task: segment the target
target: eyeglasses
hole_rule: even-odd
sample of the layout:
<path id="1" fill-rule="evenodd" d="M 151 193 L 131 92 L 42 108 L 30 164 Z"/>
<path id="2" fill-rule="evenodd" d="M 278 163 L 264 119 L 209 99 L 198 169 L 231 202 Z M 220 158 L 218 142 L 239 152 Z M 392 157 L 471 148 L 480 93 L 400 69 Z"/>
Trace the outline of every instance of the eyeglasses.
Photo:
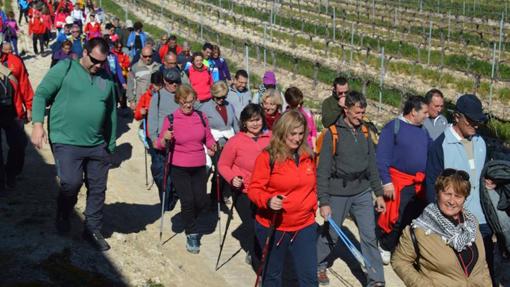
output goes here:
<path id="1" fill-rule="evenodd" d="M 178 63 L 176 62 L 167 62 L 168 65 L 175 65 Z"/>
<path id="2" fill-rule="evenodd" d="M 180 101 L 180 104 L 183 105 L 193 105 L 195 101 L 194 99 L 191 101 Z"/>
<path id="3" fill-rule="evenodd" d="M 80 33 L 79 29 L 78 31 L 74 30 L 76 31 L 71 31 L 71 33 Z"/>
<path id="4" fill-rule="evenodd" d="M 455 176 L 453 175 L 460 176 L 463 180 L 468 181 L 470 177 L 468 173 L 462 170 L 458 170 L 450 168 L 446 168 L 441 174 L 441 176 L 446 177 Z"/>
<path id="5" fill-rule="evenodd" d="M 99 60 L 95 58 L 91 55 L 90 54 L 89 52 L 88 55 L 88 56 L 93 64 L 94 65 L 101 64 L 101 65 L 105 63 L 106 62 L 106 58 L 105 60 Z"/>
<path id="6" fill-rule="evenodd" d="M 151 54 L 149 55 L 142 55 L 142 57 L 148 59 L 146 58 L 150 58 L 154 55 Z"/>

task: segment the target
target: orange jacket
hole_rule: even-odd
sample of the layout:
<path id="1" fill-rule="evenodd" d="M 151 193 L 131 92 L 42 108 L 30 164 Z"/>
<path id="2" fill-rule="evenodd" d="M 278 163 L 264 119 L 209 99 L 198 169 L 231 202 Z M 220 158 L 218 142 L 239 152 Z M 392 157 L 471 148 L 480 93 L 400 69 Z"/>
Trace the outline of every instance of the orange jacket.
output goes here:
<path id="1" fill-rule="evenodd" d="M 393 186 L 395 191 L 394 196 L 394 200 L 386 200 L 386 211 L 383 213 L 381 213 L 378 219 L 378 225 L 384 232 L 389 233 L 393 230 L 393 225 L 397 222 L 399 218 L 400 198 L 400 194 L 401 190 L 407 186 L 414 185 L 416 190 L 418 197 L 424 196 L 424 191 L 423 184 L 425 179 L 425 175 L 423 172 L 419 172 L 415 175 L 411 175 L 401 172 L 394 168 L 389 169 Z"/>
<path id="2" fill-rule="evenodd" d="M 152 97 L 152 90 L 153 88 L 152 83 L 147 90 L 140 98 L 135 109 L 134 116 L 134 118 L 138 121 L 139 121 L 145 118 L 147 116 L 141 114 L 141 108 L 146 109 L 146 112 L 148 112 L 150 105 Z"/>
<path id="3" fill-rule="evenodd" d="M 270 169 L 270 159 L 269 152 L 263 151 L 256 159 L 250 183 L 248 189 L 248 196 L 253 203 L 258 207 L 256 217 L 257 222 L 266 227 L 270 226 L 273 215 L 277 213 L 276 222 L 276 230 L 287 232 L 292 232 L 300 230 L 314 223 L 317 208 L 316 173 L 315 164 L 313 158 L 307 154 L 301 155 L 298 166 L 296 166 L 294 159 L 287 159 L 282 162 L 274 162 L 273 170 Z M 275 213 L 268 207 L 268 200 L 277 195 L 282 195 L 286 198 L 283 201 L 283 208 L 281 212 Z"/>
<path id="4" fill-rule="evenodd" d="M 14 89 L 15 87 L 14 101 L 16 113 L 19 119 L 23 119 L 25 116 L 26 110 L 32 110 L 32 102 L 34 93 L 32 87 L 26 68 L 22 60 L 17 56 L 13 54 L 3 54 L 0 58 L 1 62 L 5 65 L 11 70 L 12 74 L 17 80 L 17 84 L 13 83 Z"/>
<path id="5" fill-rule="evenodd" d="M 163 61 L 164 60 L 164 56 L 168 53 L 169 49 L 169 45 L 167 44 L 162 44 L 159 50 L 160 59 Z M 176 44 L 175 51 L 176 49 L 176 55 L 179 55 L 182 51 L 182 49 L 180 45 Z"/>

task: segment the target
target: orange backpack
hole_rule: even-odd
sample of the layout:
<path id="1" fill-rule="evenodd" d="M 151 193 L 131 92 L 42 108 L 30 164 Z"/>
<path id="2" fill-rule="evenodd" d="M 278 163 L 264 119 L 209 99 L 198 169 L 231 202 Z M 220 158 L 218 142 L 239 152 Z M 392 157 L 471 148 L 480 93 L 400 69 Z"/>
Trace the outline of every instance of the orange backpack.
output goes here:
<path id="1" fill-rule="evenodd" d="M 323 143 L 326 133 L 328 129 L 331 134 L 332 138 L 332 153 L 334 157 L 336 154 L 336 149 L 339 138 L 339 134 L 338 132 L 335 124 L 333 124 L 326 129 L 326 128 L 323 129 L 317 138 L 316 143 L 316 166 L 318 166 Z M 361 127 L 361 129 L 366 139 L 369 139 L 370 133 L 369 129 L 364 123 Z"/>

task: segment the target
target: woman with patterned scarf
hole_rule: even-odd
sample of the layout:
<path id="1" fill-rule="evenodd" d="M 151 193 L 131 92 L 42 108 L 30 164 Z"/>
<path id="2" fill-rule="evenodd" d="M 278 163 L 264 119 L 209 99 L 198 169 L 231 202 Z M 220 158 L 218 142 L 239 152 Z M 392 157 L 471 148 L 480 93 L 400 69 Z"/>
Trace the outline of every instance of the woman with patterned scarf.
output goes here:
<path id="1" fill-rule="evenodd" d="M 471 189 L 468 174 L 463 171 L 451 169 L 445 169 L 437 179 L 435 186 L 437 202 L 429 204 L 418 218 L 414 220 L 403 232 L 398 245 L 391 260 L 392 266 L 395 271 L 407 286 L 491 286 L 491 280 L 485 257 L 485 252 L 482 238 L 480 234 L 478 222 L 473 214 L 463 207 Z"/>

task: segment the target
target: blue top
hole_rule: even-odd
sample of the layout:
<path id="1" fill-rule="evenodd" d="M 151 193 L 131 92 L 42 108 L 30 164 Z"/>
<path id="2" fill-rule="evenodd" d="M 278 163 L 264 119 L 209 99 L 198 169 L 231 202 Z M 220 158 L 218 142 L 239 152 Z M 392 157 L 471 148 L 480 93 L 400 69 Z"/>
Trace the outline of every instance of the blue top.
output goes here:
<path id="1" fill-rule="evenodd" d="M 395 120 L 392 120 L 383 127 L 377 148 L 376 157 L 378 170 L 383 184 L 391 183 L 389 168 L 392 167 L 407 174 L 414 175 L 418 172 L 425 172 L 426 167 L 428 146 L 432 142 L 427 132 L 420 126 L 410 124 L 400 119 L 400 128 L 395 136 Z"/>
<path id="2" fill-rule="evenodd" d="M 482 137 L 478 135 L 472 137 L 474 161 L 470 163 L 464 147 L 459 137 L 450 125 L 431 145 L 428 154 L 426 173 L 427 202 L 436 202 L 435 181 L 442 171 L 447 168 L 451 168 L 466 171 L 470 177 L 471 189 L 470 194 L 464 203 L 464 207 L 473 213 L 478 220 L 480 224 L 485 224 L 487 221 L 481 206 L 480 197 L 480 181 L 482 170 L 486 161 L 486 144 Z"/>

